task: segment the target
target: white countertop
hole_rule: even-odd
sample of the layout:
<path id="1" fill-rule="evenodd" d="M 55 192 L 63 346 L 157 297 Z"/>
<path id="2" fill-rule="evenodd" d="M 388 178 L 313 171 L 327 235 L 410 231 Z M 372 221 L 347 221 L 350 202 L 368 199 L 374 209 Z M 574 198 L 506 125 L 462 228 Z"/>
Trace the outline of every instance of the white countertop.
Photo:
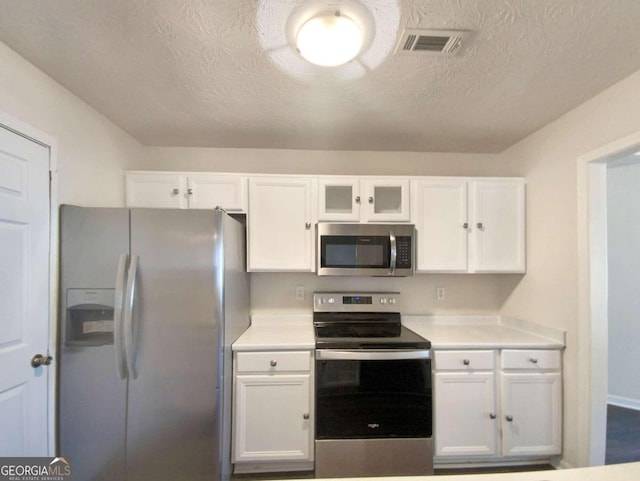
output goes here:
<path id="1" fill-rule="evenodd" d="M 434 316 L 404 315 L 402 319 L 403 324 L 421 336 L 431 341 L 433 349 L 553 349 L 560 349 L 565 346 L 565 335 L 564 331 L 521 321 L 495 316 Z M 252 316 L 252 324 L 233 345 L 233 351 L 280 350 L 315 349 L 315 338 L 311 314 L 263 314 Z"/>
<path id="2" fill-rule="evenodd" d="M 497 316 L 403 316 L 402 321 L 404 325 L 421 336 L 431 341 L 433 349 L 490 349 L 494 348 L 509 349 L 559 349 L 565 346 L 564 331 Z"/>
<path id="3" fill-rule="evenodd" d="M 428 476 L 398 477 L 370 478 L 332 478 L 332 481 L 371 481 L 375 480 L 384 481 L 631 481 L 640 480 L 640 462 L 585 468 L 566 469 L 549 471 L 538 471 L 511 473 L 458 475 L 440 475 L 436 477 Z"/>
<path id="4" fill-rule="evenodd" d="M 235 351 L 282 350 L 315 349 L 315 336 L 311 315 L 254 315 L 250 326 L 231 347 Z"/>

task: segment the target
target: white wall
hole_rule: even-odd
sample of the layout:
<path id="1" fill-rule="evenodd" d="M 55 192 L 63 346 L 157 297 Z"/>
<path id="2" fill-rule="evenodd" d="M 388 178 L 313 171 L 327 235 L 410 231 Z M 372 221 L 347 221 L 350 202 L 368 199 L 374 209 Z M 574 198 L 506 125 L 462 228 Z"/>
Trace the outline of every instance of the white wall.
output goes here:
<path id="1" fill-rule="evenodd" d="M 640 197 L 640 157 L 635 163 L 609 166 L 607 170 L 607 230 L 609 301 L 608 329 L 609 357 L 608 373 L 609 399 L 615 403 L 629 404 L 640 409 L 640 378 L 637 374 L 631 375 L 630 366 L 640 366 L 640 285 Z"/>
<path id="2" fill-rule="evenodd" d="M 0 111 L 41 131 L 56 139 L 58 143 L 58 203 L 73 203 L 82 205 L 121 206 L 124 202 L 124 183 L 121 170 L 130 168 L 142 154 L 143 146 L 103 116 L 6 46 L 0 43 Z"/>
<path id="3" fill-rule="evenodd" d="M 502 153 L 500 157 L 504 163 L 507 175 L 521 175 L 527 178 L 527 274 L 508 297 L 501 311 L 504 315 L 565 329 L 567 333 L 567 346 L 564 358 L 564 461 L 570 465 L 577 465 L 584 457 L 579 451 L 579 424 L 587 419 L 577 416 L 587 403 L 580 399 L 582 383 L 590 371 L 578 364 L 580 329 L 588 329 L 588 320 L 578 317 L 577 204 L 577 157 L 640 130 L 640 70 Z"/>

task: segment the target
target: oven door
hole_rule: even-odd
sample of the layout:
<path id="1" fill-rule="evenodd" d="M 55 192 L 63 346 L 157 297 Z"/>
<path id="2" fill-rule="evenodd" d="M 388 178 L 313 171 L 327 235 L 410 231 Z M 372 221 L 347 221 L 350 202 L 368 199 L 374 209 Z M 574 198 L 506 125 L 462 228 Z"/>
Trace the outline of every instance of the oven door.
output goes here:
<path id="1" fill-rule="evenodd" d="M 429 350 L 355 350 L 351 351 L 331 350 L 316 350 L 316 439 L 411 438 L 432 437 L 432 406 L 431 363 Z"/>

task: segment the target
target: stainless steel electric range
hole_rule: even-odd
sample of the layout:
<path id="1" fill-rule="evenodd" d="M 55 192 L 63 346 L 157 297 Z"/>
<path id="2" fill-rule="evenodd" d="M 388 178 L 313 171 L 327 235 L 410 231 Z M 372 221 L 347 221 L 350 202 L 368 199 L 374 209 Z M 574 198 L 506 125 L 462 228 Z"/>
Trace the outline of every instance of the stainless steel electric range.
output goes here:
<path id="1" fill-rule="evenodd" d="M 324 292 L 314 294 L 314 324 L 316 336 L 316 432 L 315 455 L 316 477 L 425 475 L 433 473 L 431 359 L 430 342 L 401 324 L 401 298 L 400 293 Z"/>

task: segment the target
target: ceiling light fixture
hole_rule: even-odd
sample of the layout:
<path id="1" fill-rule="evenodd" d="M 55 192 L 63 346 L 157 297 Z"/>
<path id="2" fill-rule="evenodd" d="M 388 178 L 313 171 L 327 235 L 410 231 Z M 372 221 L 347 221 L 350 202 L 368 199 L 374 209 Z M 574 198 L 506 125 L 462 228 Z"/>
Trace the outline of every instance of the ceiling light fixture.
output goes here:
<path id="1" fill-rule="evenodd" d="M 296 41 L 297 50 L 304 59 L 314 64 L 327 67 L 333 67 L 342 65 L 352 60 L 360 53 L 363 43 L 363 31 L 356 21 L 337 10 L 329 12 L 324 12 L 314 16 L 305 22 L 297 32 Z"/>

